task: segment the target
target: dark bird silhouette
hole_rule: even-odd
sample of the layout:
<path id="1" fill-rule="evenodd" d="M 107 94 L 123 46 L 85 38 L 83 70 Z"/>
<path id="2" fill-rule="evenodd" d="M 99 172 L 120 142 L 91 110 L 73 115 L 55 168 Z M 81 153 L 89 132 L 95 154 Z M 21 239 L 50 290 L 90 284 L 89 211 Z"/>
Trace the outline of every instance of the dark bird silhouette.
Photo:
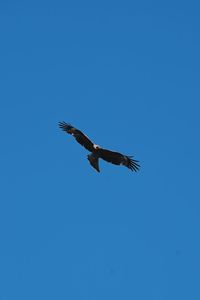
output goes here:
<path id="1" fill-rule="evenodd" d="M 77 142 L 87 149 L 87 150 L 92 153 L 87 156 L 87 157 L 89 161 L 93 168 L 94 168 L 99 172 L 100 172 L 99 165 L 99 158 L 116 165 L 123 165 L 130 169 L 132 171 L 138 171 L 140 166 L 137 161 L 132 158 L 134 156 L 130 156 L 124 155 L 118 152 L 116 152 L 101 148 L 101 147 L 95 144 L 83 133 L 82 132 L 71 125 L 63 121 L 64 122 L 59 122 L 59 126 L 62 130 L 71 135 L 75 138 Z"/>

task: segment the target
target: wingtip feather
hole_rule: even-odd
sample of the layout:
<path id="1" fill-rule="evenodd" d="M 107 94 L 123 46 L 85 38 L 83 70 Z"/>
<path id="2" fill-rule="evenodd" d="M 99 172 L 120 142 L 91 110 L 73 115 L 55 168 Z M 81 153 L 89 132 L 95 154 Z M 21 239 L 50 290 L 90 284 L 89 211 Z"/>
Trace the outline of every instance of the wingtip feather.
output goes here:
<path id="1" fill-rule="evenodd" d="M 141 166 L 137 163 L 140 162 L 131 158 L 134 156 L 127 156 L 128 160 L 128 162 L 127 166 L 131 171 L 135 171 L 135 172 L 139 171 L 140 167 Z"/>

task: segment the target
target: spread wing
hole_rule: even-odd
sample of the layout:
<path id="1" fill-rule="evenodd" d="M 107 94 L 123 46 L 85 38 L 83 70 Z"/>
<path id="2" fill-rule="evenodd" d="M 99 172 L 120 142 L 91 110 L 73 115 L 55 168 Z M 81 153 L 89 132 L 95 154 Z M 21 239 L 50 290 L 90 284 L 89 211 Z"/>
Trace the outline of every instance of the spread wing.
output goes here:
<path id="1" fill-rule="evenodd" d="M 59 126 L 61 129 L 69 134 L 73 135 L 78 143 L 82 145 L 84 147 L 91 152 L 94 150 L 93 145 L 94 145 L 92 141 L 84 134 L 79 130 L 74 127 L 70 124 L 67 123 L 63 121 L 61 122 L 59 122 Z"/>
<path id="2" fill-rule="evenodd" d="M 98 153 L 99 157 L 100 157 L 104 160 L 113 164 L 118 165 L 123 165 L 130 169 L 132 171 L 138 171 L 140 166 L 137 160 L 132 159 L 132 156 L 128 156 L 121 154 L 121 153 L 108 150 L 100 148 L 99 150 L 98 148 Z"/>

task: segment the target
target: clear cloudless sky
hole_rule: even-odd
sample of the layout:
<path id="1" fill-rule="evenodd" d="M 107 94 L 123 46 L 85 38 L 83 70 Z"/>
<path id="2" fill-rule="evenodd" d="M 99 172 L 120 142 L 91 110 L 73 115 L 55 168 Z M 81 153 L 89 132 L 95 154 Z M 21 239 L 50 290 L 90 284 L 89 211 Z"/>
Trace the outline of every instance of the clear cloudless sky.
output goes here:
<path id="1" fill-rule="evenodd" d="M 2 0 L 0 4 L 0 163 L 0 300 L 54 300 L 111 300 L 131 299 L 144 300 L 200 300 L 200 120 L 200 1 L 146 1 L 80 1 L 48 0 L 22 1 Z M 88 164 L 86 151 L 71 137 L 58 129 L 58 122 L 63 120 L 69 122 L 84 132 L 96 143 L 106 148 L 132 155 L 141 162 L 141 171 L 134 174 L 126 168 L 100 161 L 100 175 Z"/>

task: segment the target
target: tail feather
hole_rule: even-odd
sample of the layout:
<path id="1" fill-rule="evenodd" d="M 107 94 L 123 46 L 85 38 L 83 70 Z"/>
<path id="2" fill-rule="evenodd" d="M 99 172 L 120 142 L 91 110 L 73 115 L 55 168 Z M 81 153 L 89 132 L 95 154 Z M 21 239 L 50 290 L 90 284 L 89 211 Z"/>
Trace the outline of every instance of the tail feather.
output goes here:
<path id="1" fill-rule="evenodd" d="M 97 172 L 100 172 L 99 165 L 99 157 L 93 153 L 91 155 L 90 153 L 87 157 L 91 165 L 94 169 L 96 169 Z"/>

